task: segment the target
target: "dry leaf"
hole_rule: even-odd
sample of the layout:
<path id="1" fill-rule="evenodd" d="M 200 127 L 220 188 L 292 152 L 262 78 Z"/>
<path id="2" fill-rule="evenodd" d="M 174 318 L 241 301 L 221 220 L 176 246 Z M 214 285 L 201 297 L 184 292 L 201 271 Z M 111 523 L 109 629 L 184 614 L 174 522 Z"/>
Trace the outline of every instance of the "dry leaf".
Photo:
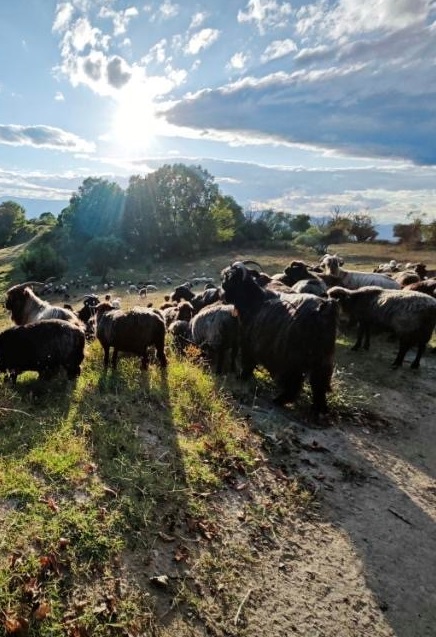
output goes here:
<path id="1" fill-rule="evenodd" d="M 33 616 L 36 620 L 41 621 L 47 617 L 50 613 L 51 607 L 50 609 L 50 605 L 46 602 L 41 602 L 36 610 L 34 611 Z"/>

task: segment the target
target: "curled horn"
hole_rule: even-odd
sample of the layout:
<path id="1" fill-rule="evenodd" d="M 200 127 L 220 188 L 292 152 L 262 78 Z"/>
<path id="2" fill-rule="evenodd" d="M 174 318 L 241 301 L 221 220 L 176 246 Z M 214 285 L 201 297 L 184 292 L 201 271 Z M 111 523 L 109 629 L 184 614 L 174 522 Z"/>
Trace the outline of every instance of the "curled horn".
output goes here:
<path id="1" fill-rule="evenodd" d="M 23 289 L 26 287 L 33 286 L 41 286 L 45 285 L 45 283 L 34 281 L 26 281 L 28 282 L 21 283 L 13 286 L 7 290 L 7 294 L 14 290 Z"/>
<path id="2" fill-rule="evenodd" d="M 242 261 L 242 262 L 244 265 L 251 264 L 258 268 L 259 268 L 260 271 L 262 271 L 262 266 L 257 262 L 253 260 L 248 260 L 250 259 Z"/>

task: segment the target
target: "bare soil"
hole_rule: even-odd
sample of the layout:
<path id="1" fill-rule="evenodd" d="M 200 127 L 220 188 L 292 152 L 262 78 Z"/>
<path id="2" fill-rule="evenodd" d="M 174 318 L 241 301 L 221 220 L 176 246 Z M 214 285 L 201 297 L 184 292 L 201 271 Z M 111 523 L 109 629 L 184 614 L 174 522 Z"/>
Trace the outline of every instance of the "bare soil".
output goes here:
<path id="1" fill-rule="evenodd" d="M 298 421 L 292 408 L 277 409 L 260 396 L 240 408 L 259 444 L 260 465 L 254 475 L 230 486 L 211 502 L 217 521 L 208 537 L 186 533 L 185 541 L 156 540 L 155 550 L 146 564 L 135 564 L 143 580 L 167 574 L 169 580 L 151 587 L 159 618 L 158 634 L 168 636 L 229 635 L 283 637 L 298 635 L 309 637 L 436 637 L 436 355 L 429 352 L 423 360 L 421 370 L 413 372 L 408 365 L 394 372 L 388 368 L 396 346 L 390 346 L 379 361 L 376 342 L 373 352 L 362 354 L 342 351 L 337 374 L 345 374 L 347 383 L 357 382 L 369 398 L 366 406 L 324 424 Z M 286 489 L 295 477 L 307 487 L 316 500 L 307 509 L 287 507 L 278 514 L 281 497 L 286 503 Z M 367 359 L 358 357 L 372 357 L 379 373 L 372 379 Z M 173 556 L 179 551 L 187 553 L 176 563 Z M 386 374 L 386 386 L 380 386 L 380 374 Z M 368 365 L 362 378 L 359 364 Z"/>

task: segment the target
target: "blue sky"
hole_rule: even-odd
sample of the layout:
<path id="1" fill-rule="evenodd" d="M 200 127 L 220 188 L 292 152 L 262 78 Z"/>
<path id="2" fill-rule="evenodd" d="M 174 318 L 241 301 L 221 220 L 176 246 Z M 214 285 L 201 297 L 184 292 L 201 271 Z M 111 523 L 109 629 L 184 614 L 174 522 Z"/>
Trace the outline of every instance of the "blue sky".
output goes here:
<path id="1" fill-rule="evenodd" d="M 93 175 L 115 180 L 124 188 L 131 174 L 145 174 L 166 163 L 200 164 L 214 175 L 223 193 L 233 195 L 244 208 L 266 208 L 324 216 L 336 205 L 346 210 L 370 212 L 379 224 L 403 221 L 410 210 L 436 219 L 436 0 L 291 0 L 206 0 L 201 2 L 100 0 L 16 0 L 0 3 L 0 197 L 22 200 L 30 216 L 48 209 L 57 214 L 86 177 Z"/>

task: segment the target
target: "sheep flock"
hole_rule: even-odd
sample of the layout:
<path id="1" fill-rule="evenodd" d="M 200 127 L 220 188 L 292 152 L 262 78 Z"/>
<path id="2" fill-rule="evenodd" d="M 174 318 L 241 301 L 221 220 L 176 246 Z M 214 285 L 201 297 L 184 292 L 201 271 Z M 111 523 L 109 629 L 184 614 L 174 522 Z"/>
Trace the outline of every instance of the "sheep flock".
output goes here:
<path id="1" fill-rule="evenodd" d="M 280 273 L 269 274 L 255 261 L 237 261 L 224 268 L 219 281 L 203 276 L 174 285 L 172 277 L 165 280 L 166 288 L 173 286 L 160 305 L 154 306 L 158 285 L 154 281 L 122 282 L 129 299 L 137 299 L 137 306 L 122 308 L 127 300 L 114 296 L 115 281 L 100 287 L 89 284 L 83 287 L 80 279 L 56 286 L 51 282 L 24 282 L 7 289 L 4 307 L 14 325 L 0 333 L 0 371 L 15 384 L 19 374 L 25 371 L 37 371 L 42 379 L 48 379 L 63 367 L 69 379 L 77 378 L 89 341 L 96 339 L 103 350 L 102 374 L 110 365 L 115 372 L 119 353 L 128 353 L 140 358 L 140 369 L 147 370 L 149 362 L 156 361 L 163 371 L 169 362 L 165 350 L 172 348 L 177 356 L 185 356 L 190 347 L 195 347 L 215 374 L 232 373 L 246 381 L 250 380 L 256 367 L 264 367 L 278 388 L 274 403 L 281 406 L 296 401 L 306 380 L 311 389 L 313 411 L 317 414 L 328 412 L 328 394 L 332 391 L 337 335 L 344 330 L 356 330 L 356 342 L 352 350 L 369 349 L 372 333 L 385 330 L 396 343 L 397 353 L 391 367 L 400 368 L 409 349 L 417 348 L 411 367 L 416 370 L 436 327 L 436 279 L 424 264 L 409 264 L 402 268 L 394 261 L 379 266 L 374 272 L 361 272 L 347 267 L 339 256 L 327 254 L 316 265 L 294 260 Z M 65 304 L 55 305 L 41 297 L 60 294 Z M 79 296 L 82 305 L 75 308 L 70 303 Z M 195 293 L 193 287 L 205 286 Z"/>

